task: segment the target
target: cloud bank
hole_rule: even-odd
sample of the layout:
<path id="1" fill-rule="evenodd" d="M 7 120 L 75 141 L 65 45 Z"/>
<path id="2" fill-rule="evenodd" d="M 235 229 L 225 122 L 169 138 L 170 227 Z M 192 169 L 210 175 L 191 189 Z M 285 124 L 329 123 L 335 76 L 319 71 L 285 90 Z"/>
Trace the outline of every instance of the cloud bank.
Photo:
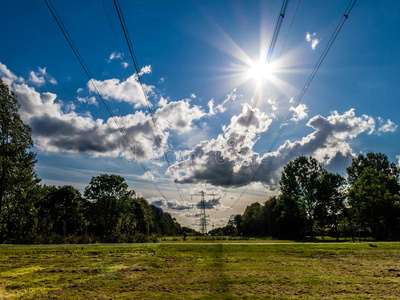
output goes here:
<path id="1" fill-rule="evenodd" d="M 350 161 L 355 155 L 350 145 L 350 141 L 362 133 L 369 134 L 376 133 L 375 119 L 368 115 L 356 116 L 354 108 L 341 114 L 335 111 L 327 118 L 319 115 L 315 116 L 308 121 L 307 126 L 315 131 L 297 141 L 292 142 L 288 140 L 275 151 L 268 153 L 257 153 L 252 150 L 257 138 L 257 133 L 266 132 L 270 123 L 270 119 L 259 112 L 254 113 L 255 121 L 252 134 L 248 134 L 248 139 L 243 142 L 243 126 L 250 108 L 245 105 L 241 115 L 232 118 L 229 126 L 225 128 L 225 133 L 214 140 L 201 142 L 188 154 L 187 158 L 171 166 L 171 170 L 178 183 L 190 183 L 194 184 L 205 183 L 215 186 L 226 186 L 231 172 L 233 172 L 231 185 L 235 187 L 244 186 L 253 183 L 253 179 L 259 168 L 259 172 L 254 181 L 261 183 L 272 190 L 277 188 L 282 169 L 288 162 L 302 155 L 315 157 L 320 162 L 327 165 L 344 161 Z"/>
<path id="2" fill-rule="evenodd" d="M 155 114 L 161 135 L 161 146 L 155 134 L 154 126 L 151 116 L 141 111 L 105 120 L 93 118 L 89 112 L 79 113 L 75 111 L 76 105 L 72 102 L 65 104 L 53 93 L 48 92 L 40 93 L 33 87 L 28 85 L 24 79 L 16 76 L 5 65 L 0 63 L 0 76 L 11 88 L 17 94 L 21 107 L 19 112 L 23 120 L 32 127 L 36 146 L 43 151 L 57 152 L 64 151 L 69 152 L 88 153 L 94 156 L 108 156 L 113 157 L 122 156 L 128 158 L 135 157 L 142 160 L 148 160 L 162 156 L 167 147 L 168 138 L 171 131 L 184 132 L 191 129 L 194 121 L 202 118 L 205 114 L 199 106 L 192 106 L 185 100 L 171 102 L 155 110 Z M 144 100 L 140 86 L 137 80 L 137 74 L 122 82 L 116 79 L 101 81 L 95 81 L 104 97 L 116 100 L 130 102 L 142 105 Z M 78 103 L 97 104 L 96 98 L 91 97 L 77 97 Z M 133 148 L 128 147 L 125 139 L 120 132 L 121 128 Z M 151 72 L 150 66 L 140 70 L 143 74 Z M 46 75 L 46 68 L 39 69 L 42 75 Z M 89 91 L 93 92 L 93 86 L 88 82 Z M 76 92 L 81 93 L 81 88 Z"/>

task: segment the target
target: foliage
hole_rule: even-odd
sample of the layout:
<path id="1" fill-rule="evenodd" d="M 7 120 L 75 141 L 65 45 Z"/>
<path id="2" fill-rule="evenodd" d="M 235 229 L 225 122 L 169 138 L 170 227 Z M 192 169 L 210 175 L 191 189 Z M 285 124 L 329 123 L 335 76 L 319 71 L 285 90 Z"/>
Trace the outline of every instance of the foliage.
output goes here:
<path id="1" fill-rule="evenodd" d="M 38 236 L 47 237 L 55 236 L 62 237 L 73 235 L 82 235 L 85 233 L 86 223 L 86 215 L 88 204 L 79 191 L 71 186 L 63 186 L 59 187 L 49 186 L 42 186 L 40 192 L 42 196 L 37 199 L 35 206 L 37 211 L 35 219 L 36 220 L 36 225 L 32 232 L 33 236 L 37 238 Z"/>
<path id="2" fill-rule="evenodd" d="M 353 210 L 355 220 L 364 227 L 368 227 L 376 239 L 390 239 L 399 238 L 400 214 L 400 196 L 399 198 L 400 187 L 396 178 L 376 169 L 365 167 L 354 183 L 349 192 L 349 202 Z"/>
<path id="3" fill-rule="evenodd" d="M 394 163 L 390 162 L 388 158 L 385 154 L 379 153 L 374 153 L 370 152 L 365 155 L 360 155 L 355 159 L 353 159 L 351 166 L 347 167 L 348 181 L 351 186 L 360 178 L 363 171 L 367 167 L 376 171 L 387 175 L 393 177 L 397 180 L 399 179 L 400 171 Z"/>
<path id="4" fill-rule="evenodd" d="M 169 214 L 150 204 L 144 198 L 136 197 L 135 191 L 129 190 L 124 177 L 112 174 L 102 174 L 92 178 L 83 195 L 76 189 L 71 186 L 60 187 L 40 185 L 34 169 L 36 154 L 31 151 L 33 144 L 30 127 L 23 123 L 18 112 L 20 106 L 15 94 L 0 80 L 0 242 L 15 243 L 36 243 L 121 242 L 137 242 L 154 241 L 158 236 L 169 235 L 197 235 L 195 231 L 184 228 Z M 317 228 L 322 233 L 327 231 L 338 239 L 340 234 L 347 236 L 362 228 L 365 234 L 369 232 L 377 239 L 400 239 L 400 187 L 399 182 L 400 170 L 383 153 L 368 153 L 354 158 L 347 170 L 349 187 L 346 192 L 346 180 L 340 175 L 327 172 L 317 160 L 311 157 L 299 157 L 287 164 L 283 169 L 280 184 L 280 194 L 271 198 L 263 204 L 255 203 L 248 206 L 242 214 L 238 214 L 228 222 L 227 226 L 213 230 L 210 234 L 242 237 L 280 237 L 302 238 L 310 235 L 312 239 Z"/>
<path id="5" fill-rule="evenodd" d="M 112 174 L 103 174 L 92 178 L 89 184 L 85 189 L 84 197 L 90 201 L 88 216 L 90 224 L 90 230 L 94 232 L 95 235 L 102 236 L 105 240 L 114 232 L 118 235 L 124 231 L 129 231 L 134 229 L 136 225 L 135 215 L 136 205 L 132 196 L 136 195 L 134 191 L 128 191 L 128 186 L 123 177 Z"/>
<path id="6" fill-rule="evenodd" d="M 147 236 L 154 234 L 159 235 L 172 235 L 181 234 L 182 230 L 179 224 L 168 213 L 164 213 L 161 209 L 149 204 L 144 198 L 139 197 L 135 197 L 135 191 L 128 191 L 128 186 L 123 177 L 116 175 L 103 174 L 92 178 L 89 184 L 85 189 L 84 195 L 89 201 L 88 219 L 90 224 L 88 229 L 97 236 L 101 236 L 103 241 L 117 241 L 117 242 L 130 240 L 134 234 L 139 233 L 143 234 Z"/>
<path id="7" fill-rule="evenodd" d="M 346 195 L 344 187 L 345 185 L 345 179 L 340 175 L 327 172 L 320 177 L 317 195 L 318 202 L 316 206 L 315 215 L 317 221 L 320 227 L 324 228 L 326 227 L 333 228 L 337 239 L 339 238 L 339 229 L 338 231 L 340 217 L 343 213 L 345 208 L 345 202 L 344 202 Z"/>
<path id="8" fill-rule="evenodd" d="M 370 232 L 375 239 L 400 239 L 400 198 L 399 169 L 383 154 L 368 153 L 367 155 L 361 155 L 353 160 L 352 164 L 347 168 L 349 185 L 346 186 L 346 181 L 341 175 L 328 172 L 313 158 L 300 157 L 290 162 L 284 167 L 280 183 L 281 189 L 281 194 L 270 198 L 263 206 L 257 202 L 247 207 L 242 215 L 236 215 L 233 221 L 219 231 L 219 233 L 228 234 L 234 229 L 234 235 L 245 236 L 263 236 L 301 238 L 310 235 L 312 239 L 317 228 L 323 236 L 325 231 L 338 239 L 340 235 L 347 236 L 358 234 L 367 236 Z"/>
<path id="9" fill-rule="evenodd" d="M 315 158 L 309 157 L 309 158 L 302 156 L 289 163 L 284 167 L 280 183 L 282 204 L 282 217 L 295 219 L 299 222 L 304 219 L 311 237 L 313 237 L 313 230 L 315 219 L 316 210 L 319 203 L 318 194 L 320 183 L 320 178 L 327 172 L 318 162 Z"/>
<path id="10" fill-rule="evenodd" d="M 32 205 L 28 197 L 34 187 L 39 181 L 34 170 L 35 160 L 36 154 L 30 150 L 33 146 L 33 141 L 31 137 L 31 128 L 22 121 L 18 112 L 20 105 L 15 94 L 9 90 L 8 86 L 0 79 L 0 243 L 11 236 L 17 236 L 24 235 L 28 225 L 27 218 L 32 212 Z"/>
<path id="11" fill-rule="evenodd" d="M 256 202 L 247 207 L 244 212 L 242 216 L 242 234 L 246 236 L 264 236 L 265 221 L 264 210 L 261 204 Z"/>

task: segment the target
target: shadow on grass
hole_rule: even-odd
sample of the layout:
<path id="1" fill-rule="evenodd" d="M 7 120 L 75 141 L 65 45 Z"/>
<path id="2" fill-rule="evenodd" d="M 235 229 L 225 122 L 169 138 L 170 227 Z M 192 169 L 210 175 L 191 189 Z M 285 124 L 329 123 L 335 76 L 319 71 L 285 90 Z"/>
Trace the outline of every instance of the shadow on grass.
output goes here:
<path id="1" fill-rule="evenodd" d="M 213 278 L 215 279 L 210 282 L 210 285 L 213 290 L 215 294 L 220 299 L 231 299 L 232 297 L 229 291 L 229 280 L 226 274 L 225 266 L 226 262 L 225 256 L 223 250 L 223 244 L 218 244 L 212 247 L 213 251 L 213 261 L 212 266 L 214 275 Z"/>

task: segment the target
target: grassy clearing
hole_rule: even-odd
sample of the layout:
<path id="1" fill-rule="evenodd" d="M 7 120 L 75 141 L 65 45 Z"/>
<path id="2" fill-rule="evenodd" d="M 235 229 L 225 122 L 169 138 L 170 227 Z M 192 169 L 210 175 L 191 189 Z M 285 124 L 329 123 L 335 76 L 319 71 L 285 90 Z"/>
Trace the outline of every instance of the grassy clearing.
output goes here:
<path id="1" fill-rule="evenodd" d="M 267 298 L 288 299 L 397 299 L 400 292 L 400 244 L 394 243 L 316 244 L 208 244 L 160 244 L 140 246 L 92 246 L 29 248 L 0 248 L 0 298 L 5 299 L 198 299 L 263 299 Z"/>
<path id="2" fill-rule="evenodd" d="M 229 243 L 233 242 L 238 243 L 278 243 L 280 244 L 285 243 L 289 243 L 304 242 L 311 241 L 315 243 L 319 242 L 323 243 L 334 242 L 334 243 L 341 242 L 348 242 L 352 241 L 352 238 L 345 238 L 341 237 L 337 241 L 336 238 L 325 236 L 316 236 L 312 241 L 310 237 L 306 239 L 296 241 L 294 240 L 282 240 L 269 237 L 262 238 L 256 237 L 243 237 L 221 236 L 187 236 L 185 240 L 182 236 L 169 236 L 158 239 L 158 242 L 163 243 L 183 243 L 181 242 L 189 243 L 193 242 L 198 243 Z M 371 238 L 363 238 L 361 239 L 357 238 L 356 241 L 364 242 L 368 241 L 372 242 L 375 241 Z"/>
<path id="3" fill-rule="evenodd" d="M 288 243 L 292 243 L 295 241 L 285 240 L 279 240 L 272 238 L 268 237 L 264 238 L 252 237 L 243 237 L 221 236 L 187 236 L 184 240 L 183 236 L 169 236 L 158 239 L 159 243 L 183 243 L 181 242 L 189 243 L 193 242 L 198 243 L 223 243 L 227 242 L 228 243 L 232 242 L 239 243 L 249 243 L 247 242 L 256 243 L 267 243 L 276 242 L 283 243 L 281 242 Z"/>

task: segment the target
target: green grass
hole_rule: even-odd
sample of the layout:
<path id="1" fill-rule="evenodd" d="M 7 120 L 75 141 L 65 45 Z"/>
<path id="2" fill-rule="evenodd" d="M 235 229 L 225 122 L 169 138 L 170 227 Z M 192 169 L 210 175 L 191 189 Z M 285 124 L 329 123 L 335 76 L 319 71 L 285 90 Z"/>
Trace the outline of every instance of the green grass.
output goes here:
<path id="1" fill-rule="evenodd" d="M 294 242 L 287 240 L 280 240 L 274 239 L 270 237 L 263 238 L 251 237 L 243 237 L 221 236 L 187 236 L 185 240 L 184 240 L 183 236 L 169 236 L 158 239 L 160 243 L 193 243 L 191 242 L 200 243 L 228 243 L 232 242 L 239 243 L 249 243 L 247 242 L 255 243 L 276 242 L 283 243 L 281 242 L 287 243 Z"/>
<path id="2" fill-rule="evenodd" d="M 350 243 L 334 244 L 330 243 L 246 244 L 195 244 L 160 244 L 137 246 L 80 246 L 64 247 L 56 246 L 40 248 L 36 247 L 0 248 L 0 298 L 5 299 L 198 299 L 263 299 L 267 298 L 286 299 L 398 299 L 400 290 L 400 243 Z"/>

